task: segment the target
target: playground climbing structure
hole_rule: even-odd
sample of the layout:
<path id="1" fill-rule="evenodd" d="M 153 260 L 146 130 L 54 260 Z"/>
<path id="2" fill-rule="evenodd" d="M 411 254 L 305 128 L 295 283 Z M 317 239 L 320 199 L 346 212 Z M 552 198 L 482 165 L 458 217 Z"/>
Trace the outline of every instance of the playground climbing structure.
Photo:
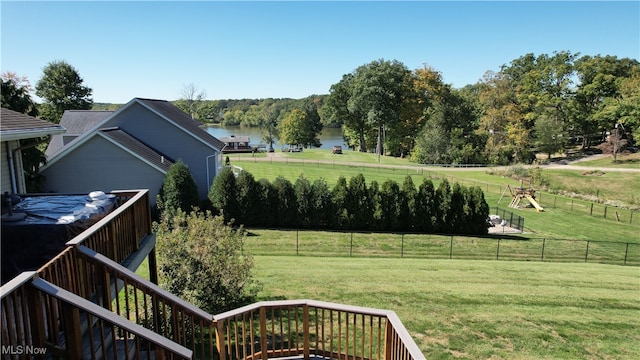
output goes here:
<path id="1" fill-rule="evenodd" d="M 545 210 L 535 199 L 535 189 L 517 187 L 511 188 L 508 184 L 503 192 L 498 204 L 502 199 L 506 193 L 506 189 L 510 191 L 512 197 L 509 206 L 511 208 L 520 208 L 520 202 L 525 198 L 539 213 Z"/>

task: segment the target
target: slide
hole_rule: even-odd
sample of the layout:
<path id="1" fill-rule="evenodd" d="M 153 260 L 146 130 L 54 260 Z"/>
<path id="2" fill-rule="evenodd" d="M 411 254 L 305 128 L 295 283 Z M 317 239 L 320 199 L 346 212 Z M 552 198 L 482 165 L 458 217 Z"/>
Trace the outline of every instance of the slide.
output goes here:
<path id="1" fill-rule="evenodd" d="M 525 195 L 525 196 L 531 204 L 535 207 L 538 212 L 542 212 L 544 211 L 543 207 L 540 206 L 531 195 Z"/>

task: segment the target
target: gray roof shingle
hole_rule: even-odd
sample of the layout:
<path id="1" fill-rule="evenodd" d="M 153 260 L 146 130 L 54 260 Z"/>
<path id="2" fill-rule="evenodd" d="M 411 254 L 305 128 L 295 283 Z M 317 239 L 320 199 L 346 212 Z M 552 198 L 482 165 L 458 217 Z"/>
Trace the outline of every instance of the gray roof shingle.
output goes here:
<path id="1" fill-rule="evenodd" d="M 223 149 L 225 145 L 224 143 L 210 134 L 202 128 L 200 123 L 192 118 L 170 102 L 165 100 L 158 100 L 137 98 L 138 101 L 153 110 L 165 117 L 173 121 L 178 125 L 191 133 L 202 141 L 219 150 Z"/>
<path id="2" fill-rule="evenodd" d="M 170 169 L 169 168 L 174 162 L 163 154 L 160 153 L 141 142 L 121 129 L 116 127 L 117 128 L 111 128 L 99 129 L 100 133 L 116 142 L 131 152 L 139 156 L 155 166 L 166 172 Z"/>
<path id="3" fill-rule="evenodd" d="M 63 115 L 60 124 L 67 129 L 65 136 L 75 135 L 79 136 L 91 129 L 113 113 L 113 111 L 76 110 L 66 110 Z M 47 157 L 50 157 L 58 151 L 64 146 L 63 135 L 59 135 L 55 136 L 52 136 L 51 140 L 47 147 L 46 152 Z"/>
<path id="4" fill-rule="evenodd" d="M 37 134 L 34 138 L 48 134 L 65 132 L 65 128 L 62 126 L 18 112 L 4 108 L 1 108 L 0 117 L 0 134 L 5 140 L 11 137 L 19 137 L 19 134 Z"/>

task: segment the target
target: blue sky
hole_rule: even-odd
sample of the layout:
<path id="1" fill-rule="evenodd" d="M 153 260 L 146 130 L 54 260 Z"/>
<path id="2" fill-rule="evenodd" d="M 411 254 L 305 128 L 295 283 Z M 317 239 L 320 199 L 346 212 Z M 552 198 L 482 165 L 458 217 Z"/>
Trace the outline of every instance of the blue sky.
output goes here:
<path id="1" fill-rule="evenodd" d="M 441 73 L 445 82 L 457 87 L 478 82 L 486 71 L 498 71 L 500 66 L 528 53 L 540 54 L 566 50 L 583 55 L 610 55 L 640 59 L 640 1 L 607 2 L 486 1 L 336 2 L 329 1 L 245 2 L 198 1 L 194 2 L 130 1 L 15 2 L 3 0 L 0 4 L 1 18 L 1 71 L 11 71 L 28 78 L 34 86 L 41 77 L 43 67 L 53 60 L 64 60 L 76 68 L 84 80 L 84 84 L 92 88 L 94 102 L 124 103 L 135 97 L 177 100 L 184 86 L 190 83 L 205 91 L 208 99 L 273 98 L 301 98 L 314 94 L 327 94 L 331 85 L 356 68 L 377 59 L 398 60 L 412 70 L 428 65 Z"/>

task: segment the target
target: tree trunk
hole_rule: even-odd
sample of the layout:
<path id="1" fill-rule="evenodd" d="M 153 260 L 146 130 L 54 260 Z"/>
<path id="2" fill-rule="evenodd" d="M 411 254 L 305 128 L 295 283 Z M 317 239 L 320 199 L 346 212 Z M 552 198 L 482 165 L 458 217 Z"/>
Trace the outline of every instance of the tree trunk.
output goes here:
<path id="1" fill-rule="evenodd" d="M 382 136 L 383 132 L 383 127 L 381 124 L 378 129 L 378 135 L 376 153 L 379 155 L 383 155 L 384 151 L 383 146 Z"/>
<path id="2" fill-rule="evenodd" d="M 359 138 L 360 144 L 360 152 L 365 152 L 367 151 L 365 138 L 364 134 L 364 130 L 363 129 L 360 133 L 360 140 Z"/>

